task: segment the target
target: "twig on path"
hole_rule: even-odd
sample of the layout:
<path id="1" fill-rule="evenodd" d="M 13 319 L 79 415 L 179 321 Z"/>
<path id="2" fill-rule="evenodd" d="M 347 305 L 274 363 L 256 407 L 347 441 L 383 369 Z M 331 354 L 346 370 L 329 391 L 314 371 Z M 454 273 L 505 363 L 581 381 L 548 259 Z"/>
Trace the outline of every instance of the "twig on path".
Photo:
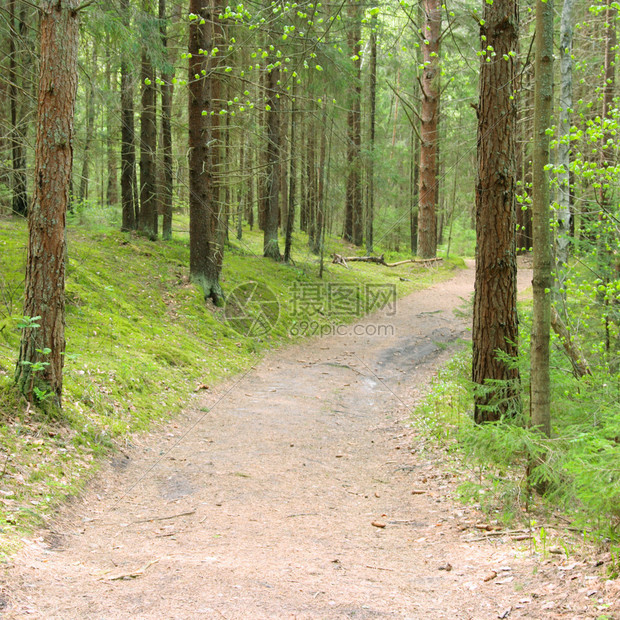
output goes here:
<path id="1" fill-rule="evenodd" d="M 315 512 L 310 512 L 308 513 L 298 513 L 287 515 L 287 518 L 290 518 L 304 516 L 319 516 L 319 513 Z"/>
<path id="2" fill-rule="evenodd" d="M 386 571 L 395 572 L 395 569 L 394 569 L 383 567 L 374 566 L 370 565 L 366 565 L 366 568 L 377 570 L 381 570 Z"/>
<path id="3" fill-rule="evenodd" d="M 159 559 L 155 559 L 150 561 L 142 567 L 136 570 L 108 576 L 104 579 L 111 580 L 118 580 L 136 578 L 144 574 L 145 571 L 151 566 L 159 562 Z"/>
<path id="4" fill-rule="evenodd" d="M 167 516 L 161 517 L 154 517 L 133 521 L 132 524 L 137 524 L 150 522 L 167 520 L 190 515 L 194 514 L 197 511 L 194 509 L 189 511 L 188 511 Z"/>

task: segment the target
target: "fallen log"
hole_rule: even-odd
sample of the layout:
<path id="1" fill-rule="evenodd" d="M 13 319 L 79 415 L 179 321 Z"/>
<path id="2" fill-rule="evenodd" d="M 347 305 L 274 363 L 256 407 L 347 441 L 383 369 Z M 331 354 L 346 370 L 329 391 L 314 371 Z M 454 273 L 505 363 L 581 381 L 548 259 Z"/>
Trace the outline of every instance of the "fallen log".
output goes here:
<path id="1" fill-rule="evenodd" d="M 443 257 L 438 257 L 426 259 L 419 259 L 415 258 L 389 263 L 385 261 L 384 255 L 378 256 L 358 256 L 346 257 L 340 254 L 334 253 L 332 263 L 339 264 L 348 267 L 347 262 L 366 262 L 383 265 L 390 268 L 409 263 L 422 264 L 426 264 L 443 261 Z"/>

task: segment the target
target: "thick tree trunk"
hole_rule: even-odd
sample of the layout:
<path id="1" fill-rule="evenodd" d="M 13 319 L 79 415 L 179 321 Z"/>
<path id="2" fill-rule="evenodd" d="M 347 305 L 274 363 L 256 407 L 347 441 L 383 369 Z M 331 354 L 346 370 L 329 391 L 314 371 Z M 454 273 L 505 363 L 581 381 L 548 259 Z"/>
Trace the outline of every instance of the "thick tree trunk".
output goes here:
<path id="1" fill-rule="evenodd" d="M 424 0 L 425 18 L 423 53 L 424 67 L 421 83 L 422 94 L 420 135 L 421 139 L 419 185 L 418 244 L 418 253 L 422 258 L 435 257 L 437 248 L 436 225 L 437 183 L 437 152 L 439 115 L 440 79 L 439 56 L 441 19 L 441 8 L 438 0 Z"/>
<path id="2" fill-rule="evenodd" d="M 361 177 L 361 51 L 360 43 L 361 35 L 361 19 L 359 5 L 353 0 L 349 3 L 349 17 L 351 21 L 348 32 L 348 46 L 352 57 L 353 69 L 351 79 L 349 111 L 347 117 L 347 158 L 348 172 L 346 190 L 345 217 L 345 225 L 344 238 L 358 246 L 362 246 L 364 228 L 363 207 Z"/>
<path id="3" fill-rule="evenodd" d="M 50 395 L 56 407 L 61 405 L 65 343 L 65 308 L 66 212 L 69 199 L 69 185 L 72 169 L 73 120 L 77 86 L 77 57 L 79 29 L 77 6 L 79 0 L 42 0 L 40 4 L 40 60 L 34 194 L 29 216 L 29 237 L 24 309 L 23 314 L 32 319 L 30 326 L 23 329 L 15 378 L 18 389 L 32 402 L 36 397 L 40 400 Z"/>
<path id="4" fill-rule="evenodd" d="M 213 44 L 213 15 L 207 0 L 189 0 L 189 12 L 200 17 L 189 22 L 189 68 L 188 72 L 189 94 L 188 109 L 189 131 L 189 195 L 190 217 L 190 276 L 193 282 L 201 287 L 206 299 L 211 298 L 216 305 L 221 302 L 222 294 L 219 278 L 221 264 L 218 258 L 219 251 L 217 247 L 217 224 L 218 206 L 214 198 L 214 178 L 213 162 L 208 147 L 212 139 L 210 112 L 213 108 L 210 85 L 210 78 L 204 77 L 202 72 L 209 73 L 209 55 L 202 54 L 201 50 L 211 51 Z"/>
<path id="5" fill-rule="evenodd" d="M 138 217 L 138 203 L 135 142 L 134 103 L 134 93 L 131 67 L 126 60 L 122 60 L 120 68 L 121 74 L 121 187 L 122 219 L 121 230 L 125 231 L 136 230 Z M 128 31 L 130 27 L 129 8 L 129 0 L 120 0 L 120 8 L 125 27 Z"/>
<path id="6" fill-rule="evenodd" d="M 140 136 L 140 209 L 137 228 L 152 240 L 157 239 L 158 227 L 156 157 L 157 138 L 155 74 L 146 42 L 142 45 L 141 70 L 141 113 Z M 153 0 L 143 0 L 143 10 L 150 19 L 153 13 Z"/>
<path id="7" fill-rule="evenodd" d="M 533 200 L 532 204 L 533 220 L 533 307 L 531 341 L 531 424 L 546 435 L 550 435 L 550 385 L 549 352 L 552 276 L 551 271 L 550 208 L 549 176 L 545 168 L 549 162 L 549 136 L 546 131 L 551 125 L 551 117 L 553 98 L 553 0 L 536 0 L 536 26 L 535 45 L 536 49 L 535 74 L 533 171 Z"/>
<path id="8" fill-rule="evenodd" d="M 267 136 L 266 160 L 267 164 L 266 195 L 266 209 L 264 227 L 264 237 L 263 252 L 265 257 L 281 260 L 278 241 L 279 205 L 280 138 L 280 99 L 278 95 L 280 74 L 279 68 L 275 67 L 268 73 L 266 94 L 267 98 L 266 114 Z"/>
<path id="9" fill-rule="evenodd" d="M 12 188 L 12 212 L 18 215 L 26 217 L 28 209 L 26 162 L 24 147 L 26 124 L 22 117 L 18 87 L 18 75 L 17 66 L 23 63 L 17 61 L 22 57 L 23 37 L 25 26 L 23 9 L 17 26 L 16 5 L 16 0 L 9 0 L 8 7 L 8 17 L 10 22 L 9 45 L 9 76 L 8 74 L 11 123 Z"/>
<path id="10" fill-rule="evenodd" d="M 166 70 L 162 71 L 161 79 L 163 83 L 161 87 L 161 140 L 163 161 L 161 197 L 163 222 L 162 227 L 162 238 L 169 241 L 172 236 L 172 213 L 173 191 L 173 164 L 171 118 L 172 108 L 174 68 L 172 61 L 171 54 L 168 54 Z M 166 0 L 159 0 L 159 14 L 162 46 L 167 52 L 167 33 Z"/>
<path id="11" fill-rule="evenodd" d="M 493 49 L 494 55 L 489 63 L 482 55 L 479 90 L 478 117 L 478 170 L 476 192 L 476 271 L 474 305 L 472 378 L 475 383 L 483 387 L 475 396 L 475 421 L 479 423 L 496 420 L 518 410 L 520 389 L 518 369 L 498 357 L 498 351 L 512 358 L 517 355 L 518 325 L 516 304 L 517 280 L 515 230 L 516 218 L 516 164 L 515 135 L 516 131 L 515 68 L 519 26 L 517 5 L 511 0 L 494 0 L 493 5 L 485 4 L 484 24 L 481 28 L 482 50 Z"/>

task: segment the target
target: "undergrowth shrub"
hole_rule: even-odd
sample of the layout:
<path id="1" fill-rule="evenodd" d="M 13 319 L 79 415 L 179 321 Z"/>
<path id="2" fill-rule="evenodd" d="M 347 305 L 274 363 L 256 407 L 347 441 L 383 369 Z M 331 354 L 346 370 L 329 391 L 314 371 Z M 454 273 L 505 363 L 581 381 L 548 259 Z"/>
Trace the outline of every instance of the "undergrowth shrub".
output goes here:
<path id="1" fill-rule="evenodd" d="M 534 504 L 543 509 L 561 508 L 572 516 L 576 524 L 614 541 L 620 539 L 620 374 L 611 374 L 608 364 L 598 363 L 592 365 L 592 375 L 577 379 L 570 373 L 570 364 L 563 354 L 561 345 L 553 336 L 551 366 L 552 394 L 552 435 L 550 439 L 528 428 L 529 392 L 529 315 L 524 311 L 521 323 L 521 354 L 518 362 L 521 373 L 524 414 L 503 417 L 499 422 L 477 426 L 473 421 L 473 385 L 470 379 L 471 345 L 464 345 L 451 362 L 440 371 L 429 394 L 415 411 L 414 417 L 423 423 L 433 437 L 461 452 L 463 459 L 472 469 L 472 480 L 464 482 L 460 489 L 461 498 L 474 502 L 505 521 L 524 516 Z M 545 489 L 541 498 L 533 489 Z"/>

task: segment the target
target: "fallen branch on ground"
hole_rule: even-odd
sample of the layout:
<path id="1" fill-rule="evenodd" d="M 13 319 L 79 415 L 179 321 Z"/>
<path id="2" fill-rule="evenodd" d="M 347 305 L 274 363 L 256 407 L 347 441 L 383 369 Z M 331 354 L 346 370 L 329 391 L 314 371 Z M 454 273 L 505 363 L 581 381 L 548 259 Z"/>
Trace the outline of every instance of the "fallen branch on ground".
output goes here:
<path id="1" fill-rule="evenodd" d="M 418 259 L 414 258 L 392 263 L 386 262 L 383 254 L 380 256 L 360 256 L 346 257 L 340 254 L 334 253 L 333 258 L 333 264 L 338 264 L 348 268 L 348 262 L 365 262 L 377 264 L 392 268 L 401 265 L 409 263 L 428 265 L 429 264 L 442 261 L 443 257 L 438 257 L 426 259 Z"/>

